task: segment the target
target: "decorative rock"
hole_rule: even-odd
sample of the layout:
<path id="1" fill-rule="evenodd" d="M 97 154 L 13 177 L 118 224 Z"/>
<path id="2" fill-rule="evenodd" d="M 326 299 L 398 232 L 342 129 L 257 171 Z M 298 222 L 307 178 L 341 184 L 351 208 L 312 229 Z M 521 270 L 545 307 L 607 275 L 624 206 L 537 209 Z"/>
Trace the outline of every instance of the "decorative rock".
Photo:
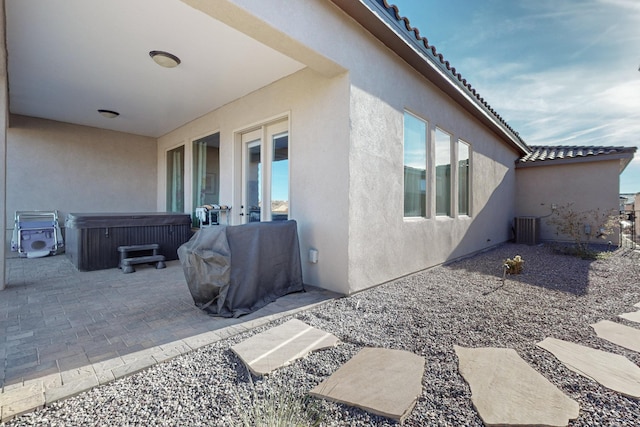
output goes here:
<path id="1" fill-rule="evenodd" d="M 598 337 L 633 351 L 640 352 L 640 330 L 621 324 L 605 320 L 604 320 L 592 325 Z"/>
<path id="2" fill-rule="evenodd" d="M 620 393 L 626 396 L 640 398 L 640 368 L 623 356 L 610 353 L 554 338 L 547 338 L 536 345 L 550 352 L 568 368 L 581 375 L 594 380 L 605 387 Z"/>
<path id="3" fill-rule="evenodd" d="M 486 426 L 531 425 L 558 426 L 566 426 L 570 420 L 578 418 L 579 412 L 579 405 L 527 364 L 513 349 L 497 348 L 468 348 L 453 346 L 459 359 L 459 371 L 471 388 L 473 404 Z"/>
<path id="4" fill-rule="evenodd" d="M 364 348 L 327 379 L 310 391 L 310 395 L 362 408 L 375 414 L 390 418 L 401 422 L 409 415 L 422 391 L 422 377 L 424 373 L 425 359 L 408 351 L 376 348 Z"/>
<path id="5" fill-rule="evenodd" d="M 325 348 L 337 346 L 339 339 L 331 334 L 314 328 L 295 318 L 281 325 L 268 330 L 231 347 L 232 351 L 237 354 L 251 372 L 255 375 L 265 375 L 276 369 L 287 365 L 293 361 L 304 357 L 311 352 Z"/>

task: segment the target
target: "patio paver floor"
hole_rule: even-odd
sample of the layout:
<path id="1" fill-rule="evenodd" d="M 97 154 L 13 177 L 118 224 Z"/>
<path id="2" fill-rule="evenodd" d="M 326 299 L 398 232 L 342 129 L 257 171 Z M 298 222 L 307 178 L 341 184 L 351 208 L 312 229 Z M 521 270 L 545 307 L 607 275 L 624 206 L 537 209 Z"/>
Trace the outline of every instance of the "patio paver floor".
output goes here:
<path id="1" fill-rule="evenodd" d="M 0 294 L 0 355 L 4 361 L 0 369 L 0 408 L 2 421 L 146 368 L 152 365 L 322 303 L 336 297 L 335 293 L 308 286 L 308 292 L 290 294 L 255 312 L 237 319 L 211 317 L 194 306 L 179 261 L 169 261 L 165 269 L 141 266 L 132 274 L 124 274 L 118 269 L 78 272 L 64 255 L 35 259 L 7 258 L 8 287 Z"/>

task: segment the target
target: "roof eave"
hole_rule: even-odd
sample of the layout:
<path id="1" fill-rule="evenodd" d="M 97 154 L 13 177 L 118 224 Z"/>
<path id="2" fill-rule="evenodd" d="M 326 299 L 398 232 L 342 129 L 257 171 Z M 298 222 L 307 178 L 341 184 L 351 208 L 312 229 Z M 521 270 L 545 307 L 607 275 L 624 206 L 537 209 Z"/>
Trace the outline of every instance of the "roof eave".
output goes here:
<path id="1" fill-rule="evenodd" d="M 454 77 L 453 73 L 437 61 L 423 43 L 416 38 L 414 33 L 403 27 L 400 21 L 390 18 L 383 0 L 330 0 L 422 75 L 424 76 L 476 118 L 504 140 L 509 145 L 522 154 L 528 154 L 531 150 L 515 132 L 511 130 L 496 117 L 496 113 L 483 104 L 465 87 Z"/>
<path id="2" fill-rule="evenodd" d="M 542 160 L 521 162 L 521 161 L 516 162 L 516 168 L 523 168 L 536 167 L 551 166 L 582 163 L 605 161 L 620 160 L 620 168 L 619 173 L 622 173 L 629 163 L 633 160 L 636 149 L 635 147 L 630 147 L 629 149 L 619 153 L 611 154 L 602 154 L 576 157 L 566 158 L 559 158 Z"/>

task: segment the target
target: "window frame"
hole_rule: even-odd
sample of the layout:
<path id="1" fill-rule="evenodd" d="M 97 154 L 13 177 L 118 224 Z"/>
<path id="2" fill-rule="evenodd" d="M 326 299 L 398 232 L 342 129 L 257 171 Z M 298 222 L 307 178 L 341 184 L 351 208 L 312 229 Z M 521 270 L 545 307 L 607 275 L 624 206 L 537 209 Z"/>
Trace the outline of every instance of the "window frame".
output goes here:
<path id="1" fill-rule="evenodd" d="M 453 217 L 453 192 L 454 183 L 452 167 L 453 161 L 452 162 L 453 152 L 452 147 L 453 135 L 437 126 L 434 131 L 434 138 L 433 142 L 434 152 L 434 180 L 433 189 L 435 196 L 435 213 L 436 217 Z M 448 163 L 439 163 L 438 159 L 439 155 L 439 148 L 447 148 Z M 446 166 L 444 168 L 446 181 L 442 184 L 439 182 L 438 167 Z M 448 140 L 438 138 L 438 135 L 446 136 Z M 439 193 L 443 190 L 447 190 L 447 194 L 443 195 Z M 445 206 L 445 211 L 439 210 Z M 445 199 L 441 201 L 442 197 Z"/>
<path id="2" fill-rule="evenodd" d="M 460 216 L 472 216 L 472 206 L 471 202 L 472 198 L 472 148 L 471 144 L 461 139 L 458 139 L 457 144 L 457 158 L 456 160 L 458 165 L 457 170 L 458 177 L 457 182 L 457 194 L 458 198 L 457 207 L 457 214 Z M 466 211 L 464 212 L 461 208 L 463 200 L 462 185 L 462 179 L 460 160 L 460 148 L 465 146 L 467 150 L 466 179 L 465 185 L 466 191 Z"/>
<path id="3" fill-rule="evenodd" d="M 429 151 L 429 137 L 430 127 L 428 121 L 404 109 L 403 118 L 403 136 L 402 140 L 403 146 L 403 217 L 410 219 L 428 218 L 429 216 L 429 177 L 428 173 L 429 169 L 428 165 Z M 412 143 L 410 148 L 420 148 L 420 144 L 422 143 L 421 151 L 418 156 L 420 161 L 424 163 L 424 169 L 419 168 L 415 168 L 409 164 L 407 155 L 408 139 L 408 134 L 407 117 L 415 120 L 421 127 L 420 131 L 424 131 L 421 137 L 416 133 L 421 139 L 416 143 Z M 417 177 L 418 191 L 413 193 L 417 194 L 417 208 L 412 206 L 412 209 L 408 209 L 407 204 L 416 205 L 416 200 L 415 196 L 409 203 L 407 199 L 407 184 L 416 181 Z M 415 171 L 413 180 L 408 174 L 408 167 Z M 411 214 L 416 211 L 418 214 Z"/>

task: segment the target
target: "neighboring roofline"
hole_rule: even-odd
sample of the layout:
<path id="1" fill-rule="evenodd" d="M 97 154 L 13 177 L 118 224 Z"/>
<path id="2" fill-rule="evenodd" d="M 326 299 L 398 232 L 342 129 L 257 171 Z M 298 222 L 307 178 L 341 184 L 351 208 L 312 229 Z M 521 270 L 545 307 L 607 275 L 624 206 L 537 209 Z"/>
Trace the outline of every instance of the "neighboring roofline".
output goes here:
<path id="1" fill-rule="evenodd" d="M 605 161 L 620 160 L 620 173 L 622 173 L 629 163 L 633 160 L 637 147 L 614 147 L 619 149 L 619 151 L 612 153 L 601 153 L 585 155 L 573 157 L 558 157 L 551 159 L 523 161 L 523 159 L 519 159 L 516 163 L 516 168 L 525 168 L 532 167 L 551 166 L 591 162 Z"/>
<path id="2" fill-rule="evenodd" d="M 509 145 L 522 154 L 526 154 L 532 151 L 518 134 L 488 104 L 464 78 L 437 52 L 435 47 L 429 45 L 427 39 L 420 36 L 419 30 L 410 26 L 408 19 L 400 17 L 396 6 L 390 4 L 385 0 L 330 0 L 405 61 L 417 71 L 428 79 L 476 118 L 504 140 Z"/>

